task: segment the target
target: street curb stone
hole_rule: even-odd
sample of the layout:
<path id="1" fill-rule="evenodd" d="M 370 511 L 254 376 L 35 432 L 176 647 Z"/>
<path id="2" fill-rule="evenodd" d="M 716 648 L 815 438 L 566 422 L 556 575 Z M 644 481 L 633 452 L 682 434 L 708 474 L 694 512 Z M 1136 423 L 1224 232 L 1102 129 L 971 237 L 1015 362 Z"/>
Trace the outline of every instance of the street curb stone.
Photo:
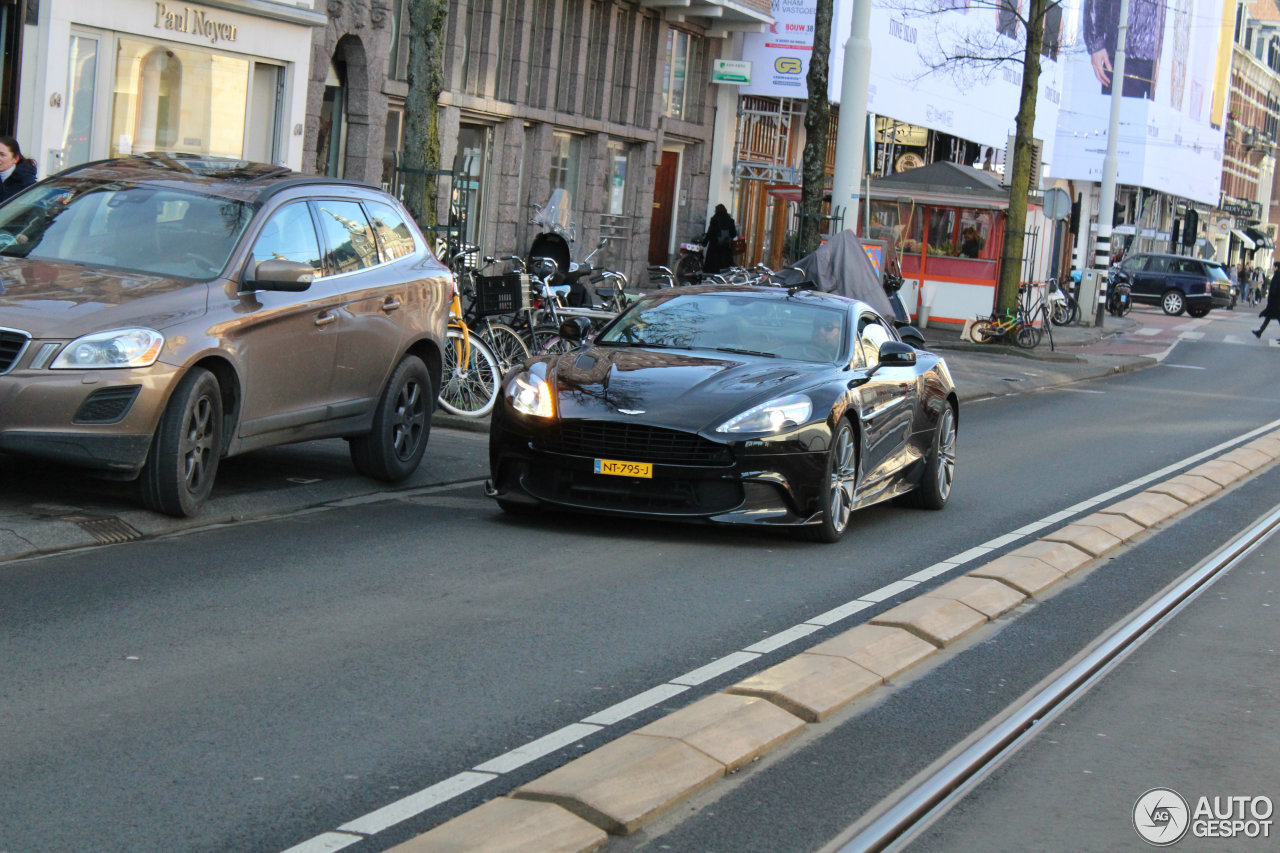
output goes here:
<path id="1" fill-rule="evenodd" d="M 808 650 L 809 654 L 839 656 L 870 671 L 883 679 L 887 680 L 936 652 L 939 648 L 903 629 L 866 623 L 847 631 Z"/>
<path id="2" fill-rule="evenodd" d="M 429 831 L 392 848 L 389 853 L 518 853 L 590 853 L 603 847 L 608 839 L 608 833 L 559 806 L 549 803 L 500 797 L 496 798 Z"/>
<path id="3" fill-rule="evenodd" d="M 993 620 L 1010 611 L 1022 603 L 1026 596 L 1013 588 L 996 580 L 963 575 L 950 581 L 935 589 L 924 593 L 923 598 L 949 599 L 957 601 L 985 616 L 987 620 Z"/>
<path id="4" fill-rule="evenodd" d="M 726 692 L 764 698 L 807 722 L 818 722 L 883 682 L 878 675 L 846 659 L 824 655 L 810 654 L 806 652 L 762 671 L 729 688 Z"/>
<path id="5" fill-rule="evenodd" d="M 1010 554 L 998 558 L 968 573 L 971 577 L 988 578 L 1001 582 L 1028 596 L 1033 596 L 1061 581 L 1067 575 L 1043 560 L 1028 556 Z"/>
<path id="6" fill-rule="evenodd" d="M 636 730 L 637 735 L 668 738 L 681 741 L 722 763 L 728 771 L 733 771 L 750 762 L 769 749 L 805 729 L 804 721 L 765 699 L 753 696 L 716 693 Z"/>
<path id="7" fill-rule="evenodd" d="M 903 603 L 870 620 L 872 624 L 900 627 L 940 647 L 947 646 L 988 621 L 985 614 L 955 599 L 930 598 L 923 596 Z"/>
<path id="8" fill-rule="evenodd" d="M 1078 523 L 1074 523 L 1047 534 L 1043 538 L 1048 541 L 1062 542 L 1073 546 L 1095 558 L 1121 545 L 1123 541 L 1100 527 Z"/>

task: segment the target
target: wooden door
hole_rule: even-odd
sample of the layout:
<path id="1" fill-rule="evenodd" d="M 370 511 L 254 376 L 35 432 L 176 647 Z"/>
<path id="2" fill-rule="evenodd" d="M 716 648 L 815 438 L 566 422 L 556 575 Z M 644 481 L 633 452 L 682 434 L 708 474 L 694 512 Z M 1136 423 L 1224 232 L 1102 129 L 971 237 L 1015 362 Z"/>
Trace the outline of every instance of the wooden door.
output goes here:
<path id="1" fill-rule="evenodd" d="M 648 255 L 648 264 L 653 265 L 669 265 L 671 261 L 669 250 L 674 208 L 675 185 L 679 156 L 678 152 L 664 151 L 659 165 L 655 171 L 655 183 L 654 196 L 650 227 L 650 239 Z"/>

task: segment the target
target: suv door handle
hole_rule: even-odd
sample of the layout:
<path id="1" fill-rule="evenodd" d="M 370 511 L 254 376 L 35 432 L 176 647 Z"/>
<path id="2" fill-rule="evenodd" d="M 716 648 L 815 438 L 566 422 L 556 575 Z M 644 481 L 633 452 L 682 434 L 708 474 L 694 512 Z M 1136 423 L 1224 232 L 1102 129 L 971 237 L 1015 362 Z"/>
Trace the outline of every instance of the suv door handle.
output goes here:
<path id="1" fill-rule="evenodd" d="M 397 297 L 391 296 L 387 296 L 382 305 L 382 311 L 389 312 L 399 309 L 401 306 L 401 302 Z"/>
<path id="2" fill-rule="evenodd" d="M 337 320 L 337 315 L 330 312 L 326 312 L 317 316 L 315 320 L 315 325 L 318 327 L 323 327 L 331 324 Z"/>

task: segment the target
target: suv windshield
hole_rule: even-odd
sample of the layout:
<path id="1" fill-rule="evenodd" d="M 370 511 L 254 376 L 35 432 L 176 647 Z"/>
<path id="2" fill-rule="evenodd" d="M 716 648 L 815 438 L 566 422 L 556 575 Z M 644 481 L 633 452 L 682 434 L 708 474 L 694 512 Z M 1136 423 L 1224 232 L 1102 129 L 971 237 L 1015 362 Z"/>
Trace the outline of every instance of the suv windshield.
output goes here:
<path id="1" fill-rule="evenodd" d="M 216 277 L 226 265 L 240 235 L 254 213 L 252 204 L 173 188 L 126 182 L 105 183 L 70 178 L 37 187 L 0 208 L 0 255 L 111 267 L 150 274 L 206 279 Z"/>

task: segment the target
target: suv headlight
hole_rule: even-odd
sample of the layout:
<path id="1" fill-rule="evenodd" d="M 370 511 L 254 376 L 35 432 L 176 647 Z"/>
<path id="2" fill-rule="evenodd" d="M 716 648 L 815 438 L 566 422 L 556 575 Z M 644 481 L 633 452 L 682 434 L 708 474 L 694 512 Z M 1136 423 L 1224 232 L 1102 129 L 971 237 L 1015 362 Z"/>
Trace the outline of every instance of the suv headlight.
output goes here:
<path id="1" fill-rule="evenodd" d="M 164 345 L 164 336 L 153 330 L 142 328 L 133 328 L 102 332 L 84 336 L 67 345 L 52 363 L 49 369 L 72 369 L 133 368 L 150 366 L 156 361 Z"/>
<path id="2" fill-rule="evenodd" d="M 725 433 L 753 433 L 776 432 L 801 425 L 808 420 L 812 412 L 812 402 L 805 394 L 794 394 L 768 401 L 736 416 L 717 427 L 715 431 Z"/>

